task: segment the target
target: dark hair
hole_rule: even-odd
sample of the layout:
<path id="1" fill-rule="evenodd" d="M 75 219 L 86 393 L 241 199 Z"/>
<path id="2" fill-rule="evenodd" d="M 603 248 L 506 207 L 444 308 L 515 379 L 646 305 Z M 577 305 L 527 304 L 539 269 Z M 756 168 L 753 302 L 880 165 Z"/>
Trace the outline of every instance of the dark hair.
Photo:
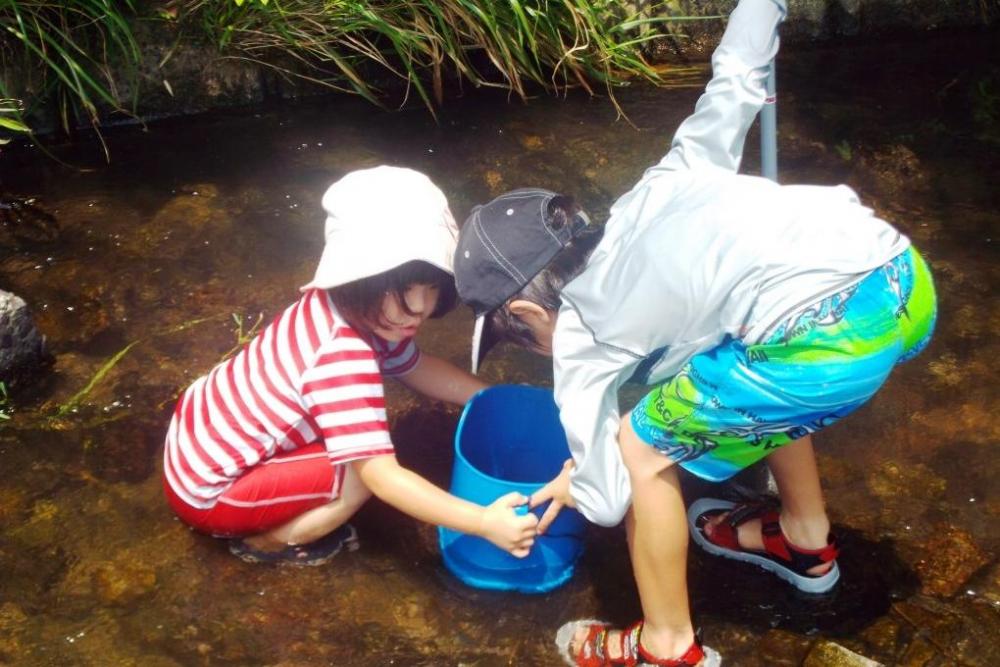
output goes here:
<path id="1" fill-rule="evenodd" d="M 603 227 L 592 224 L 578 234 L 535 276 L 517 293 L 507 300 L 507 304 L 514 300 L 522 299 L 534 303 L 548 311 L 558 311 L 562 303 L 561 290 L 583 271 L 592 252 L 603 236 Z M 513 314 L 506 304 L 490 312 L 488 324 L 491 334 L 498 342 L 505 341 L 529 348 L 535 346 L 536 342 L 531 330 L 520 318 Z M 582 209 L 571 196 L 558 195 L 548 202 L 546 224 L 557 230 L 572 222 Z"/>
<path id="2" fill-rule="evenodd" d="M 457 302 L 457 293 L 453 275 L 427 262 L 416 260 L 405 263 L 387 271 L 331 288 L 327 290 L 341 315 L 354 327 L 369 334 L 377 326 L 388 326 L 383 317 L 382 309 L 385 296 L 394 295 L 403 310 L 409 315 L 414 315 L 405 302 L 405 293 L 409 287 L 416 285 L 429 285 L 437 287 L 439 291 L 436 307 L 429 317 L 439 318 L 451 311 Z"/>

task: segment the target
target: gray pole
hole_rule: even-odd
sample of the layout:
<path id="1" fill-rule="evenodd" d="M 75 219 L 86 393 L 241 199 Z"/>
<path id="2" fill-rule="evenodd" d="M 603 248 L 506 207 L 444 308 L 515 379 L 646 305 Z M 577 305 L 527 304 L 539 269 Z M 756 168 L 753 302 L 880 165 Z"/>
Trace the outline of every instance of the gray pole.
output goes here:
<path id="1" fill-rule="evenodd" d="M 776 98 L 775 65 L 773 59 L 769 66 L 769 71 L 766 82 L 766 96 L 765 103 L 760 112 L 761 128 L 761 172 L 763 176 L 777 183 L 777 153 L 776 130 Z"/>

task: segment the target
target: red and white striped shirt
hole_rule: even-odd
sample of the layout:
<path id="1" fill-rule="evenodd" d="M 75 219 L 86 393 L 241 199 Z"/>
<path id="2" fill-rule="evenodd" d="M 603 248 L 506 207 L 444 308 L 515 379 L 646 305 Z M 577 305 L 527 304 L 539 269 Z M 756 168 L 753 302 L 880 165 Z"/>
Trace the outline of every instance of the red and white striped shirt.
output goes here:
<path id="1" fill-rule="evenodd" d="M 337 312 L 326 290 L 310 290 L 266 327 L 247 347 L 193 383 L 178 402 L 167 434 L 164 461 L 165 478 L 175 493 L 188 504 L 200 508 L 212 507 L 219 495 L 248 469 L 282 451 L 290 451 L 322 440 L 333 463 L 339 463 L 394 452 L 387 425 L 382 375 L 399 376 L 415 368 L 420 354 L 411 338 L 393 344 L 377 337 L 366 341 Z"/>

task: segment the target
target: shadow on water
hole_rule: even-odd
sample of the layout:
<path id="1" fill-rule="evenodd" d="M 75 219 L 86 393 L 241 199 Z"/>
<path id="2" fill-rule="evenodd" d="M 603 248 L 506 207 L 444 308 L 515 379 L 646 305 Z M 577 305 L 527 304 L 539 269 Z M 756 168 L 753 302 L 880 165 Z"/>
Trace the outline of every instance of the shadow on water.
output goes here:
<path id="1" fill-rule="evenodd" d="M 842 579 L 832 592 L 821 595 L 804 594 L 788 586 L 776 586 L 771 577 L 752 565 L 723 561 L 698 553 L 693 560 L 690 579 L 694 609 L 705 618 L 716 618 L 745 623 L 759 631 L 776 628 L 806 635 L 819 633 L 836 637 L 850 637 L 887 613 L 894 600 L 907 598 L 919 589 L 919 579 L 895 554 L 896 546 L 889 540 L 873 542 L 854 530 L 837 528 L 843 555 L 838 560 Z"/>
<path id="2" fill-rule="evenodd" d="M 44 381 L 17 396 L 10 421 L 0 421 L 0 663 L 15 665 L 376 665 L 558 665 L 551 636 L 565 620 L 591 616 L 627 624 L 640 615 L 623 529 L 592 527 L 575 577 L 563 588 L 538 596 L 490 593 L 461 586 L 441 565 L 436 531 L 372 501 L 355 518 L 363 547 L 320 569 L 253 567 L 231 558 L 224 542 L 192 533 L 171 516 L 162 498 L 159 457 L 163 432 L 178 392 L 231 351 L 261 313 L 265 322 L 287 305 L 312 272 L 321 242 L 320 193 L 345 171 L 388 162 L 423 170 L 442 186 L 460 220 L 473 204 L 512 188 L 535 184 L 576 194 L 597 219 L 667 148 L 670 135 L 695 102 L 699 86 L 671 90 L 625 89 L 619 98 L 638 130 L 618 121 L 608 100 L 577 96 L 515 104 L 488 93 L 454 103 L 436 126 L 421 109 L 385 115 L 352 100 L 327 100 L 247 114 L 216 114 L 109 132 L 113 162 L 86 173 L 69 172 L 26 148 L 5 147 L 3 185 L 11 193 L 33 198 L 58 221 L 58 236 L 0 231 L 0 284 L 28 300 L 56 358 Z M 914 42 L 783 53 L 779 64 L 781 177 L 784 182 L 847 183 L 920 246 L 932 266 L 940 299 L 938 334 L 921 358 L 900 368 L 868 406 L 815 438 L 828 507 L 843 546 L 841 585 L 826 597 L 802 597 L 757 569 L 690 551 L 691 604 L 707 641 L 740 666 L 827 664 L 828 640 L 889 665 L 1000 665 L 1000 488 L 997 363 L 1000 203 L 994 175 L 1000 172 L 1000 70 L 995 35 L 930 36 Z M 456 412 L 389 385 L 389 416 L 400 461 L 443 487 L 449 482 Z M 467 363 L 472 317 L 460 309 L 421 330 L 421 347 L 463 366 Z M 550 363 L 526 352 L 504 349 L 494 353 L 483 372 L 489 382 L 551 383 Z M 748 142 L 744 169 L 754 173 L 759 157 L 755 132 Z M 92 148 L 57 148 L 63 158 L 82 162 Z M 685 481 L 687 496 L 720 492 Z"/>

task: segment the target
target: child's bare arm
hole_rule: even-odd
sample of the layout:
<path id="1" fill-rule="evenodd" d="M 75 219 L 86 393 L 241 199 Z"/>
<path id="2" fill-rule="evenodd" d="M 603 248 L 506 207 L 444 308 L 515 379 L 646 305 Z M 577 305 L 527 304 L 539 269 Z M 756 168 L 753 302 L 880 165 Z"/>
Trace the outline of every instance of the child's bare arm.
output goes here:
<path id="1" fill-rule="evenodd" d="M 518 515 L 513 508 L 526 502 L 528 498 L 516 493 L 507 494 L 488 506 L 484 507 L 454 496 L 437 487 L 419 475 L 399 465 L 394 455 L 382 455 L 356 461 L 352 464 L 362 481 L 375 496 L 399 510 L 417 519 L 461 532 L 480 536 L 517 557 L 528 555 L 536 533 L 537 519 L 534 514 Z"/>
<path id="2" fill-rule="evenodd" d="M 421 357 L 416 367 L 411 371 L 397 379 L 412 389 L 429 397 L 458 405 L 464 405 L 474 394 L 488 386 L 477 377 L 443 359 L 421 352 Z"/>

